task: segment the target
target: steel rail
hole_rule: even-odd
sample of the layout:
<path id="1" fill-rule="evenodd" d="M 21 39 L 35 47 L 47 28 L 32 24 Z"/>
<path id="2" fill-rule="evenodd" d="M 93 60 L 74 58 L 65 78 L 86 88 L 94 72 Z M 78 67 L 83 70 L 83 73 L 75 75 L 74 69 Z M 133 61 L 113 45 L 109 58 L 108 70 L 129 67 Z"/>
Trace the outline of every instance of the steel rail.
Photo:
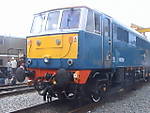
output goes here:
<path id="1" fill-rule="evenodd" d="M 7 88 L 6 86 L 6 90 L 4 87 L 4 89 L 0 89 L 0 98 L 4 97 L 5 96 L 15 95 L 25 93 L 31 92 L 36 90 L 35 89 L 33 86 L 29 86 L 25 85 L 27 86 L 23 85 L 25 86 L 15 87 L 11 87 Z"/>
<path id="2" fill-rule="evenodd" d="M 13 86 L 18 86 L 28 84 L 26 83 L 18 83 L 14 85 L 6 84 L 8 85 L 0 85 L 0 88 L 4 87 Z"/>
<path id="3" fill-rule="evenodd" d="M 0 92 L 5 91 L 7 91 L 17 89 L 29 87 L 33 87 L 32 86 L 22 85 L 14 85 L 16 86 L 12 86 L 0 87 Z"/>

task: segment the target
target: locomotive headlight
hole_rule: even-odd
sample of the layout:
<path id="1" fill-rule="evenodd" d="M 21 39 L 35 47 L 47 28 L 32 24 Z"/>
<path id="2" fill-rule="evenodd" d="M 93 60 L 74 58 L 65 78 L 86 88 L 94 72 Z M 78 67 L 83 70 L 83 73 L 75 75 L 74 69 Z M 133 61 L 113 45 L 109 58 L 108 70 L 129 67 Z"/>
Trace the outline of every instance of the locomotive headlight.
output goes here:
<path id="1" fill-rule="evenodd" d="M 29 60 L 28 58 L 27 63 L 29 66 L 32 62 L 32 60 L 30 59 Z"/>
<path id="2" fill-rule="evenodd" d="M 46 56 L 44 59 L 44 63 L 49 63 L 49 60 Z"/>

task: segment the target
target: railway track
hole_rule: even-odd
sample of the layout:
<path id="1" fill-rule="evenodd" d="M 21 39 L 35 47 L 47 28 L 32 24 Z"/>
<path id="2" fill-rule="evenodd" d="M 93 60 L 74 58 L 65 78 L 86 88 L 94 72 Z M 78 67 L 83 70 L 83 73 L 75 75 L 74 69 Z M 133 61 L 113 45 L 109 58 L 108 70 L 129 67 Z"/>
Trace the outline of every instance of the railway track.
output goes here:
<path id="1" fill-rule="evenodd" d="M 53 102 L 47 103 L 48 102 L 41 104 L 30 107 L 22 109 L 12 112 L 13 113 L 29 113 L 27 112 L 32 113 L 46 113 L 44 112 L 49 113 L 85 113 L 93 109 L 97 106 L 102 105 L 102 103 L 105 101 L 103 101 L 100 103 L 85 103 L 79 107 L 78 105 L 73 102 L 75 101 L 64 101 L 62 102 L 56 99 L 52 101 Z"/>
<path id="2" fill-rule="evenodd" d="M 68 113 L 68 111 L 72 111 L 74 108 L 71 107 L 73 106 L 70 106 L 72 102 L 66 101 L 68 102 L 63 103 L 58 100 L 54 100 L 56 101 L 52 101 L 51 103 L 45 103 L 37 105 L 27 108 L 26 108 L 12 112 L 10 113 Z"/>
<path id="3" fill-rule="evenodd" d="M 46 113 L 44 112 L 49 113 L 91 113 L 92 110 L 100 106 L 103 106 L 105 103 L 113 101 L 116 101 L 123 97 L 123 95 L 127 95 L 130 96 L 131 88 L 130 90 L 126 89 L 128 90 L 117 90 L 119 91 L 115 93 L 111 93 L 107 94 L 105 99 L 98 103 L 86 103 L 83 105 L 79 107 L 77 107 L 77 104 L 72 103 L 75 101 L 71 101 L 61 102 L 58 100 L 53 101 L 50 103 L 45 103 L 34 106 L 27 108 L 22 109 L 17 111 L 11 112 L 14 113 L 25 113 L 29 112 L 36 113 Z M 142 88 L 145 84 L 146 83 L 141 83 L 143 84 L 136 84 L 134 89 L 131 90 L 133 90 Z M 149 82 L 148 84 L 150 84 Z"/>
<path id="4" fill-rule="evenodd" d="M 18 94 L 25 93 L 33 91 L 35 91 L 33 86 L 29 86 L 25 84 L 18 84 L 14 85 L 13 86 L 11 85 L 6 85 L 0 86 L 0 98 L 6 96 L 14 95 Z"/>
<path id="5" fill-rule="evenodd" d="M 88 113 L 88 111 L 92 111 L 95 108 L 103 104 L 103 102 L 99 103 L 86 103 L 83 105 L 79 107 L 75 106 L 75 105 L 72 101 L 68 101 L 63 103 L 58 100 L 56 100 L 50 103 L 45 103 L 34 106 L 27 108 L 26 108 L 12 112 L 10 113 Z"/>
<path id="6" fill-rule="evenodd" d="M 11 84 L 4 85 L 0 85 L 0 89 L 2 87 L 13 86 L 17 86 L 22 85 L 27 83 L 18 83 L 15 85 L 9 85 Z"/>

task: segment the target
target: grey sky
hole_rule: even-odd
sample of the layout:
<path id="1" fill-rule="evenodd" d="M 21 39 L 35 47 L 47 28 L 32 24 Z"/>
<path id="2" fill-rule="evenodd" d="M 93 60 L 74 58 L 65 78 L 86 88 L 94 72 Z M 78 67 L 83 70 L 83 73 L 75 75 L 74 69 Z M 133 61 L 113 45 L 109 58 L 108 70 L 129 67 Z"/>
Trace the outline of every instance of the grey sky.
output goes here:
<path id="1" fill-rule="evenodd" d="M 25 37 L 29 32 L 32 21 L 33 15 L 35 13 L 51 9 L 60 7 L 73 6 L 80 6 L 82 5 L 90 7 L 96 9 L 113 17 L 118 20 L 122 23 L 129 26 L 131 22 L 144 27 L 149 27 L 150 25 L 150 17 L 149 13 L 150 9 L 150 1 L 148 0 L 23 0 L 2 0 L 0 4 L 0 12 L 1 16 L 0 21 L 0 35 L 8 35 Z"/>

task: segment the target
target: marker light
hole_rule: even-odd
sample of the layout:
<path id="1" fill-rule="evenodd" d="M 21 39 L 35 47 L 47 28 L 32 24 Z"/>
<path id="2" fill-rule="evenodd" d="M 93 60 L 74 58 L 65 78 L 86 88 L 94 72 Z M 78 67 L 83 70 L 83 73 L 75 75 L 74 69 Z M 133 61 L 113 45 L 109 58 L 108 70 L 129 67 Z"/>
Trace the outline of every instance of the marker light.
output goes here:
<path id="1" fill-rule="evenodd" d="M 68 59 L 67 61 L 68 65 L 72 66 L 71 65 L 73 64 L 73 60 L 72 59 Z"/>

